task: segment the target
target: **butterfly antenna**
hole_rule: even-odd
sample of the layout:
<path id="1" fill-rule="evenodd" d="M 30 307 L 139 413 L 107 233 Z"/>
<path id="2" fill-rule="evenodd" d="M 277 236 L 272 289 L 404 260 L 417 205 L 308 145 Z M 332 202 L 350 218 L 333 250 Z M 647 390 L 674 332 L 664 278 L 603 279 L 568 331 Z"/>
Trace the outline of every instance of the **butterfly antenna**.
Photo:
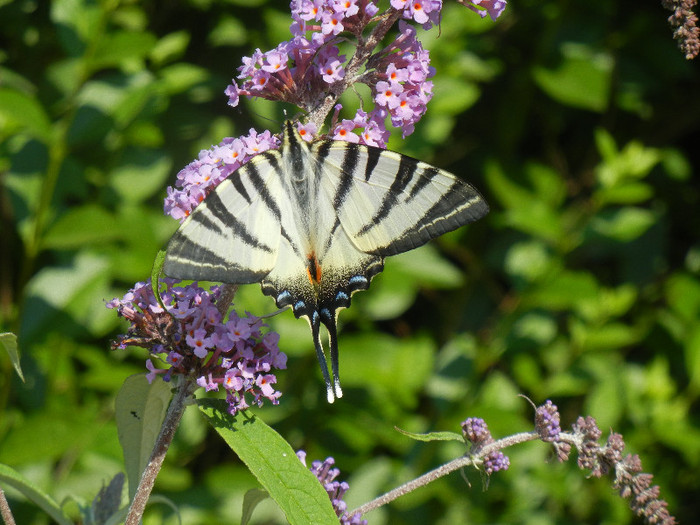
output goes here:
<path id="1" fill-rule="evenodd" d="M 335 399 L 334 392 L 332 386 L 325 354 L 321 343 L 320 334 L 320 318 L 318 312 L 313 312 L 311 316 L 312 318 L 310 321 L 312 336 L 314 343 L 318 360 L 321 368 L 322 373 L 327 389 L 327 398 L 329 403 L 333 403 Z"/>

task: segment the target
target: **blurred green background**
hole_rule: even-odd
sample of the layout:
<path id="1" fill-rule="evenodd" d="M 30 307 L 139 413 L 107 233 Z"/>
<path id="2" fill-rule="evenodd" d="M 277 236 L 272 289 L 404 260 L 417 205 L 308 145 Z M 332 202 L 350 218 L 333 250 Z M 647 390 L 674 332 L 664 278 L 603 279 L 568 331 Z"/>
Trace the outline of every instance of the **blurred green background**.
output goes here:
<path id="1" fill-rule="evenodd" d="M 480 188 L 493 208 L 489 217 L 417 251 L 388 260 L 384 271 L 341 317 L 341 373 L 346 397 L 328 406 L 306 323 L 287 312 L 270 320 L 289 359 L 289 369 L 278 375 L 282 403 L 254 411 L 311 459 L 333 456 L 352 489 L 347 498 L 351 508 L 464 452 L 453 443 L 416 443 L 394 431 L 394 425 L 413 432 L 458 429 L 465 417 L 484 417 L 496 437 L 532 428 L 533 411 L 520 393 L 540 403 L 549 397 L 560 407 L 565 428 L 580 415 L 594 415 L 606 437 L 609 428 L 624 434 L 628 452 L 639 454 L 677 518 L 688 524 L 700 515 L 700 234 L 700 185 L 697 178 L 700 126 L 700 62 L 687 62 L 675 47 L 662 5 L 628 0 L 607 3 L 513 0 L 496 24 L 448 1 L 439 37 L 436 29 L 423 36 L 437 71 L 433 101 L 414 135 L 389 147 L 453 171 Z M 0 461 L 20 471 L 60 501 L 71 495 L 70 509 L 91 500 L 100 486 L 122 468 L 113 415 L 114 396 L 126 376 L 144 371 L 145 350 L 109 351 L 109 341 L 127 327 L 103 304 L 149 276 L 153 257 L 178 225 L 161 212 L 165 188 L 199 150 L 254 127 L 279 131 L 283 108 L 263 100 L 229 109 L 223 92 L 243 57 L 289 38 L 288 2 L 257 0 L 193 0 L 178 2 L 0 0 L 0 331 L 18 332 L 26 383 L 19 382 L 6 355 L 0 356 Z M 637 523 L 608 480 L 590 479 L 571 462 L 558 465 L 545 444 L 533 443 L 510 450 L 511 469 L 493 476 L 485 492 L 478 472 L 466 472 L 470 485 L 456 473 L 367 516 L 371 524 L 526 523 Z M 186 414 L 155 490 L 175 502 L 185 524 L 239 522 L 244 492 L 257 484 L 192 407 Z M 273 302 L 252 285 L 238 294 L 237 308 L 259 314 L 274 311 Z M 10 491 L 10 501 L 20 524 L 48 523 L 42 513 Z M 177 523 L 168 505 L 151 505 L 145 523 Z M 253 523 L 281 523 L 272 502 L 255 513 Z"/>

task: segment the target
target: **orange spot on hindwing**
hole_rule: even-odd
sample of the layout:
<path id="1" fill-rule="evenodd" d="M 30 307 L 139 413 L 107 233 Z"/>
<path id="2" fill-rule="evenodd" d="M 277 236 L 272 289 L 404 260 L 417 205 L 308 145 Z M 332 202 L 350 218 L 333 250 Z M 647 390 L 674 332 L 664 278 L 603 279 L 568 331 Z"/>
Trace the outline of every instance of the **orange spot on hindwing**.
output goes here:
<path id="1" fill-rule="evenodd" d="M 314 252 L 311 252 L 307 257 L 307 265 L 306 269 L 308 278 L 312 285 L 320 283 L 322 275 L 322 271 L 321 266 Z"/>

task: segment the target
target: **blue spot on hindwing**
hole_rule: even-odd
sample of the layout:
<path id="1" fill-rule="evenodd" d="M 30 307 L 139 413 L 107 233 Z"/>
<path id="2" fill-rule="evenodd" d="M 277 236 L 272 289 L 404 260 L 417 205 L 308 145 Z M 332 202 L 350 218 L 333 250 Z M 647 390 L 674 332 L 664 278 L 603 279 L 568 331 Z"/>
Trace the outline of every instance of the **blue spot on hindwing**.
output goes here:
<path id="1" fill-rule="evenodd" d="M 350 283 L 348 284 L 363 284 L 363 285 L 367 283 L 367 278 L 362 275 L 355 275 L 350 278 L 348 282 Z"/>

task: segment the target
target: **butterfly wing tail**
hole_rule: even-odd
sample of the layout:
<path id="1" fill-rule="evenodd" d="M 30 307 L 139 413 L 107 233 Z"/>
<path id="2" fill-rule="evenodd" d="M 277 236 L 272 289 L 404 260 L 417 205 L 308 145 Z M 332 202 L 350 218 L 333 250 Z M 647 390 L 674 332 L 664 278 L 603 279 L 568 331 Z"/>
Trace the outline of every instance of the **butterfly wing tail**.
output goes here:
<path id="1" fill-rule="evenodd" d="M 338 376 L 338 359 L 337 336 L 335 329 L 335 324 L 333 324 L 333 330 L 324 322 L 329 331 L 331 343 L 330 348 L 334 383 L 331 382 L 331 377 L 329 371 L 325 352 L 321 341 L 320 332 L 321 319 L 317 312 L 313 312 L 309 318 L 309 323 L 311 328 L 313 340 L 318 360 L 327 389 L 327 399 L 329 403 L 333 403 L 336 397 L 338 398 L 342 397 L 342 391 L 340 387 Z"/>
<path id="2" fill-rule="evenodd" d="M 336 322 L 337 316 L 325 310 L 321 314 L 327 314 L 322 316 L 322 321 L 328 332 L 331 363 L 333 379 L 333 390 L 336 398 L 341 398 L 343 394 L 340 384 L 339 373 L 339 354 L 338 347 L 337 326 Z M 330 385 L 326 384 L 329 390 L 329 397 L 330 395 Z"/>

